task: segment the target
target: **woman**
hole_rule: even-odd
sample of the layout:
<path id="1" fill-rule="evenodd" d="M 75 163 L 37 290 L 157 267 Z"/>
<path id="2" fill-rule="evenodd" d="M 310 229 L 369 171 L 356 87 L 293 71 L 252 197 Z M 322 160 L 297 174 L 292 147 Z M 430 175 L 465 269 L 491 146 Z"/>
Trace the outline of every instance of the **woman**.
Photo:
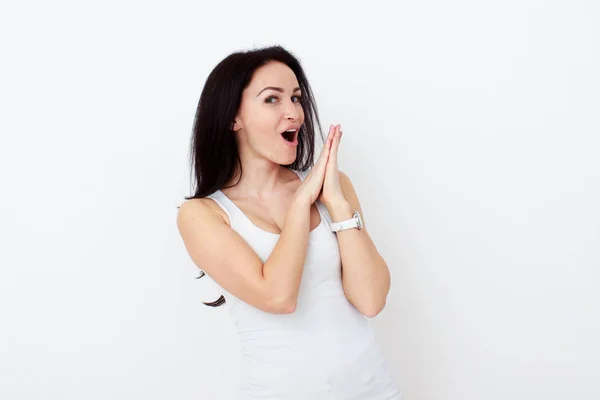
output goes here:
<path id="1" fill-rule="evenodd" d="M 197 110 L 191 146 L 193 166 L 197 187 L 195 194 L 180 206 L 176 223 L 191 259 L 221 287 L 223 295 L 212 306 L 225 305 L 238 329 L 242 347 L 242 379 L 238 399 L 361 399 L 400 399 L 367 318 L 372 318 L 383 309 L 390 284 L 389 270 L 366 231 L 358 198 L 348 177 L 337 169 L 337 153 L 342 134 L 340 125 L 331 126 L 318 160 L 313 162 L 315 126 L 320 124 L 310 86 L 298 60 L 280 46 L 231 54 L 215 67 L 205 83 Z"/>

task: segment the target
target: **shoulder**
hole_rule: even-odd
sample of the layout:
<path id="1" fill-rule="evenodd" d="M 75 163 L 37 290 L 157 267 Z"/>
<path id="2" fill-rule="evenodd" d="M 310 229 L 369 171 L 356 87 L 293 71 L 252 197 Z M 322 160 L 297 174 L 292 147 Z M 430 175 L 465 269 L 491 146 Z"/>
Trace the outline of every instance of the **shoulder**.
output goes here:
<path id="1" fill-rule="evenodd" d="M 207 197 L 205 198 L 196 198 L 187 200 L 180 205 L 177 215 L 177 222 L 179 226 L 187 221 L 204 220 L 217 217 L 219 218 L 229 225 L 230 223 L 228 216 L 213 199 Z"/>

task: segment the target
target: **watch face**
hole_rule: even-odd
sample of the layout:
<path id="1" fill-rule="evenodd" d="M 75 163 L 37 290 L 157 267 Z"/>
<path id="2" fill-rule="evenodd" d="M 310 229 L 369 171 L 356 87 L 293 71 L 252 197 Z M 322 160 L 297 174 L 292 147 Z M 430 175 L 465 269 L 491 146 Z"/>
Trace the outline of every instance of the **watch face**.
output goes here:
<path id="1" fill-rule="evenodd" d="M 355 211 L 354 217 L 356 221 L 358 229 L 361 229 L 362 227 L 362 220 L 358 211 Z"/>

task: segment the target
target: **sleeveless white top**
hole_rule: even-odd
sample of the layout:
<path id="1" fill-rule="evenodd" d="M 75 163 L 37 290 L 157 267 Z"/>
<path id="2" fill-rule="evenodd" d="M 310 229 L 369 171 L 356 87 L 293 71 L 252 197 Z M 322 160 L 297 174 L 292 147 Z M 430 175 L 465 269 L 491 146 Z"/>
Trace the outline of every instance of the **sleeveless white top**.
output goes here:
<path id="1" fill-rule="evenodd" d="M 262 311 L 242 301 L 218 286 L 226 300 L 224 306 L 229 312 L 238 331 L 242 350 L 242 369 L 238 400 L 260 399 L 281 400 L 323 400 L 328 399 L 393 400 L 400 399 L 401 395 L 392 380 L 374 333 L 367 320 L 347 299 L 343 290 L 341 276 L 341 258 L 336 234 L 330 230 L 331 218 L 326 207 L 317 200 L 321 223 L 310 232 L 304 269 L 295 311 L 290 314 L 273 314 Z M 228 215 L 231 226 L 255 251 L 263 262 L 267 260 L 280 235 L 258 228 L 222 191 L 218 190 L 207 196 L 217 202 Z M 303 181 L 309 171 L 294 171 Z"/>

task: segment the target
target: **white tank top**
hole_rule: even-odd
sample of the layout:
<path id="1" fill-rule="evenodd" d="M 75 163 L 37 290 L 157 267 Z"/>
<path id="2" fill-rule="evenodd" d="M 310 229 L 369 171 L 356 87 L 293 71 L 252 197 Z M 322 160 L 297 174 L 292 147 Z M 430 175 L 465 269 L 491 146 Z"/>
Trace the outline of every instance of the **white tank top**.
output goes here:
<path id="1" fill-rule="evenodd" d="M 262 311 L 242 301 L 218 286 L 227 301 L 223 307 L 230 313 L 240 338 L 242 351 L 242 376 L 238 400 L 260 399 L 286 400 L 300 399 L 305 400 L 337 399 L 386 400 L 399 399 L 400 395 L 391 378 L 373 331 L 366 318 L 347 300 L 342 287 L 340 253 L 336 234 L 331 231 L 331 218 L 326 207 L 317 200 L 316 204 L 321 218 L 320 224 L 310 232 L 306 259 L 295 312 L 288 314 L 273 314 Z M 222 191 L 218 190 L 207 197 L 216 201 L 227 214 L 232 228 L 253 248 L 263 262 L 267 260 L 280 236 L 257 227 Z M 294 171 L 303 181 L 309 171 Z"/>

